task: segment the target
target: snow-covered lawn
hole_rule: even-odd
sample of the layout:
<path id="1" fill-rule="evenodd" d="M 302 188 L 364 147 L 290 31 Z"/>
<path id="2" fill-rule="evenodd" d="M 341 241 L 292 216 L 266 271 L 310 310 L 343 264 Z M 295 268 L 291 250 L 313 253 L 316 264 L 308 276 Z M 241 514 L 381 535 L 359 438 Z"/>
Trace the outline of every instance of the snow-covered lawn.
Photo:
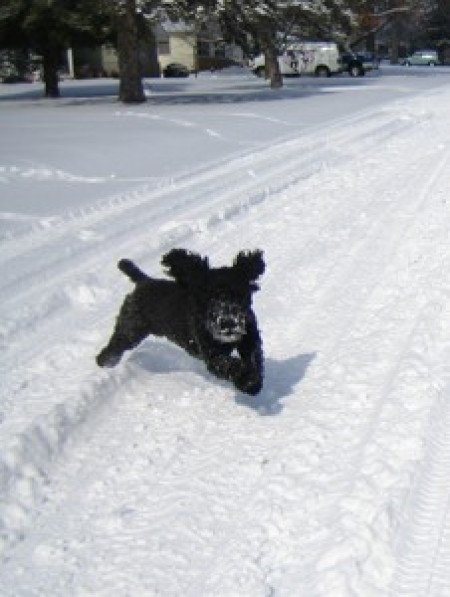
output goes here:
<path id="1" fill-rule="evenodd" d="M 293 80 L 277 94 L 245 72 L 178 81 L 147 81 L 148 103 L 129 107 L 115 102 L 116 82 L 64 82 L 61 101 L 39 100 L 37 85 L 0 86 L 0 337 L 2 342 L 0 412 L 0 595 L 7 597 L 213 597 L 449 597 L 450 586 L 450 71 L 383 71 L 367 79 Z M 160 255 L 176 245 L 208 255 L 213 265 L 227 264 L 240 249 L 262 248 L 268 266 L 254 303 L 263 337 L 266 360 L 265 386 L 255 399 L 208 375 L 203 364 L 162 339 L 149 339 L 112 370 L 98 369 L 93 358 L 109 335 L 122 298 L 132 287 L 115 266 L 120 257 L 130 257 L 148 272 L 161 276 Z"/>

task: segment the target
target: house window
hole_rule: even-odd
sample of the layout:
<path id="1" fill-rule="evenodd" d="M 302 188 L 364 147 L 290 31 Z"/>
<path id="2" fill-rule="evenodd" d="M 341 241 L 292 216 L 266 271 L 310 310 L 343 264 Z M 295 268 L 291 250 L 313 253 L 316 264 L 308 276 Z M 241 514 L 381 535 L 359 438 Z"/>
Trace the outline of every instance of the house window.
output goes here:
<path id="1" fill-rule="evenodd" d="M 159 40 L 158 43 L 158 54 L 161 55 L 166 55 L 170 54 L 170 44 L 169 39 L 165 39 L 167 40 Z"/>
<path id="2" fill-rule="evenodd" d="M 197 48 L 198 56 L 209 57 L 210 55 L 210 46 L 209 42 L 199 40 L 197 44 Z"/>
<path id="3" fill-rule="evenodd" d="M 226 50 L 224 42 L 215 42 L 214 52 L 214 56 L 220 58 L 225 58 L 226 56 Z"/>

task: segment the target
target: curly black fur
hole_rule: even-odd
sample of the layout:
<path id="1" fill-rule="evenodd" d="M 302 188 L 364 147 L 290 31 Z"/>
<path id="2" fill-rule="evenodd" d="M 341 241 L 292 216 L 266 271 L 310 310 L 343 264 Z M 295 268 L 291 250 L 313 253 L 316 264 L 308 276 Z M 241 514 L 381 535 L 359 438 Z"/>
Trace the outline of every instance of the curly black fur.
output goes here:
<path id="1" fill-rule="evenodd" d="M 239 391 L 254 395 L 261 391 L 263 380 L 263 357 L 262 344 L 255 315 L 252 309 L 252 293 L 259 289 L 255 280 L 264 273 L 265 267 L 261 251 L 241 252 L 237 255 L 231 267 L 210 268 L 207 258 L 183 249 L 174 249 L 162 257 L 161 263 L 173 280 L 151 278 L 144 273 L 131 260 L 122 259 L 117 266 L 136 284 L 135 288 L 125 299 L 120 310 L 113 333 L 108 343 L 96 357 L 98 366 L 114 366 L 119 362 L 124 352 L 135 347 L 149 335 L 164 336 L 185 350 L 191 355 L 204 361 L 209 371 L 218 377 L 232 382 Z"/>

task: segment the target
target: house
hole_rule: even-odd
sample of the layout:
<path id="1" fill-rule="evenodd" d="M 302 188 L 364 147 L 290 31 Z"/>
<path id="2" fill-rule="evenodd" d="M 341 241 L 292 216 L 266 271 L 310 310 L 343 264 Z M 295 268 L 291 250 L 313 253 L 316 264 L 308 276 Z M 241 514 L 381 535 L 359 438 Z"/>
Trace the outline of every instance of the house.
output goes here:
<path id="1" fill-rule="evenodd" d="M 243 64 L 244 60 L 242 49 L 235 44 L 225 43 L 222 33 L 218 24 L 212 21 L 198 26 L 180 21 L 176 22 L 167 21 L 155 26 L 155 35 L 157 42 L 157 50 L 159 63 L 162 71 L 168 63 L 175 62 L 182 63 L 192 72 L 214 69 L 219 69 L 234 64 Z"/>
<path id="2" fill-rule="evenodd" d="M 117 51 L 113 46 L 108 44 L 92 48 L 73 48 L 71 51 L 71 56 L 69 60 L 69 71 L 71 75 L 76 78 L 81 78 L 100 77 L 104 76 L 111 77 L 119 77 L 119 71 Z M 153 34 L 149 34 L 140 44 L 140 50 L 139 55 L 141 66 L 143 77 L 160 77 L 160 70 L 157 55 L 157 49 L 156 40 Z"/>
<path id="3" fill-rule="evenodd" d="M 143 77 L 159 77 L 165 67 L 170 63 L 174 62 L 184 64 L 192 73 L 204 70 L 218 69 L 234 64 L 243 64 L 243 52 L 237 45 L 224 42 L 219 24 L 211 23 L 197 27 L 183 22 L 173 22 L 167 21 L 153 26 L 147 40 L 141 41 L 140 55 Z M 82 78 L 99 76 L 118 77 L 119 71 L 117 53 L 114 47 L 110 45 L 105 45 L 97 48 L 75 48 L 71 51 L 68 69 L 71 75 L 77 78 Z"/>

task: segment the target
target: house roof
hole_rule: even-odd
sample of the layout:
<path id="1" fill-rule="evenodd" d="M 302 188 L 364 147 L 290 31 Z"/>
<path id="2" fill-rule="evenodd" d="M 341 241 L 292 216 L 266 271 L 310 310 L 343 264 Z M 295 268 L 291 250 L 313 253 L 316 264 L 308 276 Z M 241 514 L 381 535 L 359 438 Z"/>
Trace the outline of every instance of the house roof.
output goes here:
<path id="1" fill-rule="evenodd" d="M 161 28 L 167 33 L 190 33 L 194 31 L 194 26 L 183 21 L 174 22 L 172 21 L 165 21 L 160 23 Z"/>

